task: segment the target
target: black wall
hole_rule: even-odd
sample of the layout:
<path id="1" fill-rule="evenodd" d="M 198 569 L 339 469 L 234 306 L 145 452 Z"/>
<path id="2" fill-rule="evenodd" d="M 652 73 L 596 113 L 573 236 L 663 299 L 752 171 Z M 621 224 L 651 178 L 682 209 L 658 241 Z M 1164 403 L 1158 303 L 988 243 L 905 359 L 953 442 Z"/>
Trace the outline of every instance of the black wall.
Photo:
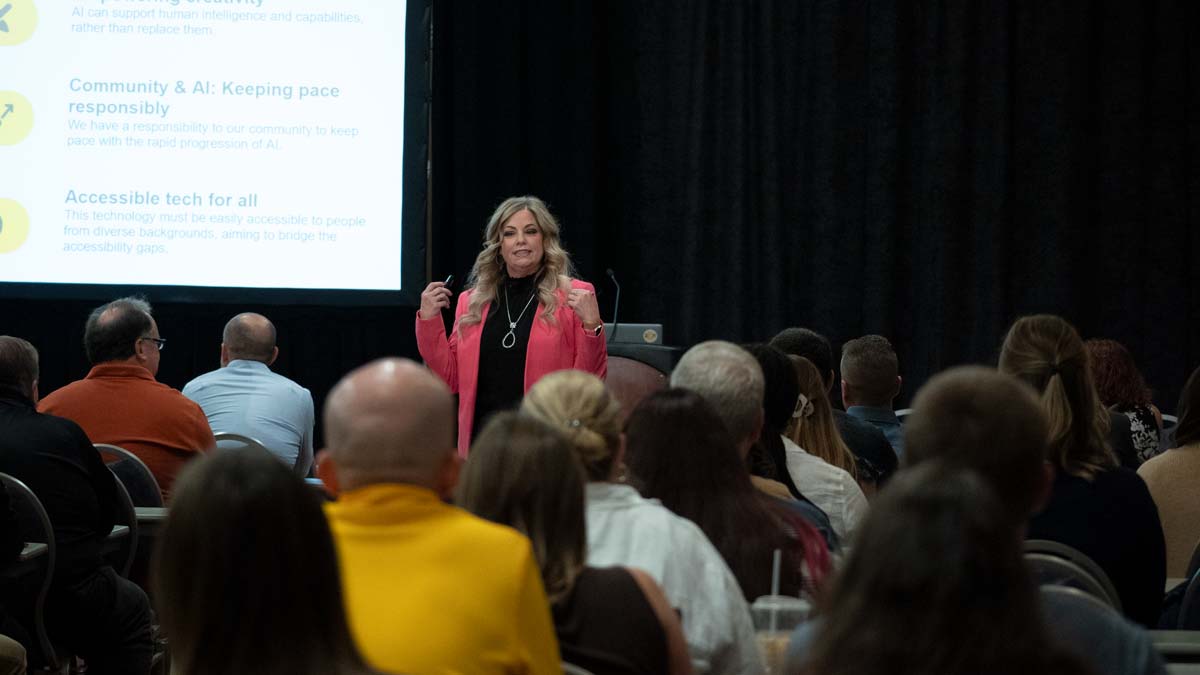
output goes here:
<path id="1" fill-rule="evenodd" d="M 960 362 L 992 362 L 1006 325 L 1019 314 L 1049 310 L 1070 318 L 1085 336 L 1113 337 L 1130 346 L 1167 412 L 1191 368 L 1200 362 L 1200 208 L 1200 5 L 1191 2 L 969 3 L 517 0 L 485 3 L 433 0 L 432 277 L 467 276 L 486 216 L 505 196 L 533 192 L 551 202 L 582 277 L 597 283 L 606 316 L 613 298 L 602 271 L 611 266 L 623 282 L 622 319 L 664 322 L 667 341 L 684 346 L 703 339 L 761 340 L 788 325 L 808 325 L 839 341 L 868 332 L 883 333 L 897 345 L 910 395 L 932 372 Z M 414 356 L 413 308 L 258 307 L 280 327 L 280 371 L 306 384 L 320 399 L 345 370 L 384 353 Z M 42 349 L 44 389 L 50 390 L 87 372 L 79 342 L 83 320 L 92 303 L 4 301 L 0 331 L 29 337 Z M 157 318 L 169 343 L 160 379 L 176 387 L 216 364 L 221 325 L 243 306 L 158 306 Z"/>

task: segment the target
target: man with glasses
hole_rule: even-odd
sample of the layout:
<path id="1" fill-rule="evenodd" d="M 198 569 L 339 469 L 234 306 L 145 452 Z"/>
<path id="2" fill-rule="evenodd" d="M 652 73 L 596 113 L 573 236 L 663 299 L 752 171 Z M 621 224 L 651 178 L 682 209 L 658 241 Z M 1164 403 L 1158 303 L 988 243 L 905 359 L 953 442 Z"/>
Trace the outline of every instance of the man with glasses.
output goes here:
<path id="1" fill-rule="evenodd" d="M 165 500 L 178 472 L 186 461 L 215 445 L 213 434 L 201 408 L 178 391 L 155 380 L 165 340 L 161 337 L 148 302 L 135 296 L 112 301 L 95 309 L 87 320 L 84 338 L 85 347 L 92 369 L 84 379 L 71 383 L 44 398 L 39 405 L 39 411 L 72 419 L 83 428 L 92 442 L 113 444 L 131 451 L 145 462 L 157 479 Z"/>

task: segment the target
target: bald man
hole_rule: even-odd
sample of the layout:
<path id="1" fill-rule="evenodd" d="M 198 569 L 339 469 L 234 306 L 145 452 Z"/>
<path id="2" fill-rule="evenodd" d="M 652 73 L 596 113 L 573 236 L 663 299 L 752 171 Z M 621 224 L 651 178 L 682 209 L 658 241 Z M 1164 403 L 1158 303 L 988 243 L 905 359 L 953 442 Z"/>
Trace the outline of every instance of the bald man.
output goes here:
<path id="1" fill-rule="evenodd" d="M 314 404 L 309 390 L 270 369 L 280 353 L 276 343 L 276 330 L 271 321 L 261 314 L 241 313 L 229 320 L 224 329 L 220 353 L 221 368 L 197 377 L 184 387 L 182 393 L 202 408 L 214 432 L 232 432 L 253 438 L 300 475 L 307 476 L 313 461 Z"/>
<path id="2" fill-rule="evenodd" d="M 324 412 L 326 447 L 318 456 L 318 474 L 339 498 L 326 509 L 339 554 L 347 612 L 354 638 L 371 666 L 383 671 L 414 673 L 561 673 L 559 653 L 548 605 L 530 543 L 513 529 L 485 521 L 447 504 L 457 482 L 459 465 L 454 436 L 456 409 L 448 387 L 431 372 L 410 360 L 392 358 L 375 361 L 346 375 L 330 393 Z"/>

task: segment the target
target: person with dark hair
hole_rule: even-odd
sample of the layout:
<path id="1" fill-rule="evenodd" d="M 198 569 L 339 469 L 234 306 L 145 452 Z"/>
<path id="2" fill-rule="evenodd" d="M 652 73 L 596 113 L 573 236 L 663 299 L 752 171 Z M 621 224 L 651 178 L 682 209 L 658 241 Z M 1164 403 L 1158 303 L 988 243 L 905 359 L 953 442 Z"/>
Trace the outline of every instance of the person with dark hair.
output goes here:
<path id="1" fill-rule="evenodd" d="M 280 353 L 276 343 L 276 329 L 269 319 L 257 313 L 241 313 L 230 319 L 224 328 L 220 354 L 220 368 L 195 378 L 181 392 L 203 409 L 211 427 L 216 431 L 238 433 L 255 439 L 300 476 L 307 476 L 313 461 L 314 404 L 309 390 L 270 369 Z"/>
<path id="2" fill-rule="evenodd" d="M 1092 672 L 1083 661 L 1063 649 L 1049 636 L 1038 607 L 1038 596 L 1023 560 L 1019 533 L 985 480 L 968 471 L 947 469 L 934 462 L 900 473 L 880 496 L 863 524 L 862 534 L 835 582 L 827 602 L 821 604 L 823 618 L 795 640 L 797 651 L 810 644 L 808 653 L 797 655 L 797 671 L 805 675 L 884 675 L 892 673 L 970 673 L 974 675 L 1081 675 Z"/>
<path id="3" fill-rule="evenodd" d="M 749 674 L 762 672 L 762 659 L 757 650 L 749 608 L 736 579 L 719 552 L 696 524 L 670 511 L 656 500 L 644 498 L 629 484 L 620 419 L 620 405 L 598 377 L 575 369 L 551 373 L 536 383 L 523 400 L 520 411 L 561 430 L 583 465 L 588 481 L 585 488 L 588 564 L 599 567 L 618 565 L 643 569 L 661 586 L 672 606 L 679 612 L 693 665 L 698 674 Z"/>
<path id="4" fill-rule="evenodd" d="M 0 470 L 24 482 L 35 494 L 50 516 L 57 548 L 53 581 L 47 601 L 46 619 L 49 633 L 87 661 L 89 673 L 97 675 L 133 675 L 149 673 L 153 650 L 149 599 L 139 587 L 118 575 L 103 559 L 102 547 L 114 524 L 117 506 L 116 480 L 82 429 L 73 421 L 37 412 L 39 367 L 37 350 L 20 337 L 0 336 Z"/>
<path id="5" fill-rule="evenodd" d="M 1056 473 L 1049 503 L 1030 523 L 1028 537 L 1060 542 L 1081 551 L 1103 569 L 1117 589 L 1125 615 L 1148 628 L 1157 624 L 1165 583 L 1165 545 L 1159 515 L 1145 483 L 1134 472 L 1119 466 L 1108 442 L 1109 416 L 1101 405 L 1087 363 L 1086 351 L 1076 329 L 1060 317 L 1047 314 L 1022 317 L 1011 326 L 1001 348 L 999 369 L 1022 380 L 1038 392 L 1049 427 L 1046 457 Z"/>
<path id="6" fill-rule="evenodd" d="M 1088 355 L 1088 361 L 1102 404 L 1112 412 L 1125 416 L 1129 421 L 1128 439 L 1119 439 L 1131 444 L 1138 464 L 1159 454 L 1163 422 L 1161 413 L 1152 401 L 1152 394 L 1128 350 L 1119 342 L 1109 339 L 1090 339 L 1084 342 Z"/>
<path id="7" fill-rule="evenodd" d="M 458 396 L 458 449 L 465 458 L 475 429 L 480 429 L 490 414 L 517 406 L 526 392 L 545 374 L 562 369 L 579 369 L 604 378 L 607 373 L 607 342 L 594 291 L 591 283 L 573 278 L 574 266 L 561 241 L 559 224 L 543 200 L 529 195 L 508 198 L 495 209 L 484 229 L 482 245 L 467 282 L 470 287 L 459 295 L 453 327 L 448 338 L 440 313 L 451 305 L 452 290 L 440 281 L 431 282 L 421 294 L 421 305 L 416 318 L 417 347 L 424 361 Z"/>
<path id="8" fill-rule="evenodd" d="M 861 480 L 882 486 L 897 471 L 898 457 L 882 432 L 870 424 L 832 407 L 832 414 L 839 433 L 858 461 L 857 477 Z M 833 365 L 833 352 L 829 340 L 821 334 L 806 328 L 793 327 L 783 330 L 770 341 L 771 345 L 789 355 L 806 358 L 817 368 L 825 385 L 826 393 L 831 393 L 836 380 Z"/>
<path id="9" fill-rule="evenodd" d="M 180 675 L 217 675 L 233 673 L 264 675 L 365 675 L 368 671 L 352 640 L 345 615 L 336 552 L 317 496 L 270 454 L 256 450 L 215 452 L 185 467 L 179 479 L 170 512 L 156 548 L 153 583 L 159 618 L 170 640 L 173 673 Z"/>
<path id="10" fill-rule="evenodd" d="M 686 389 L 669 389 L 650 394 L 632 412 L 626 424 L 626 461 L 634 484 L 645 497 L 658 500 L 674 512 L 696 523 L 726 560 L 748 601 L 771 593 L 772 560 L 775 550 L 783 552 L 780 593 L 815 597 L 830 567 L 824 541 L 808 526 L 784 510 L 776 501 L 754 489 L 733 439 L 710 404 L 700 395 Z"/>
<path id="11" fill-rule="evenodd" d="M 840 365 L 841 375 L 841 394 L 843 403 L 846 407 L 846 414 L 872 424 L 884 434 L 898 457 L 903 458 L 904 448 L 904 436 L 902 423 L 894 413 L 893 401 L 898 394 L 902 385 L 896 352 L 888 339 L 878 335 L 868 335 L 848 341 L 843 345 Z"/>
<path id="12" fill-rule="evenodd" d="M 66 385 L 43 399 L 38 407 L 41 412 L 68 418 L 80 425 L 92 442 L 117 445 L 137 455 L 150 469 L 167 499 L 175 476 L 185 463 L 214 445 L 213 433 L 201 408 L 178 391 L 155 380 L 165 339 L 161 338 L 149 304 L 142 298 L 128 297 L 112 301 L 95 309 L 86 322 L 84 342 L 91 369 L 85 378 Z"/>
<path id="13" fill-rule="evenodd" d="M 840 549 L 840 543 L 833 530 L 829 516 L 800 490 L 792 478 L 788 467 L 784 433 L 791 421 L 799 394 L 799 388 L 795 370 L 788 356 L 772 346 L 760 343 L 743 346 L 758 362 L 764 376 L 763 427 L 758 439 L 748 452 L 747 463 L 754 486 L 766 494 L 777 498 L 784 506 L 802 516 L 822 534 L 831 550 Z"/>
<path id="14" fill-rule="evenodd" d="M 338 500 L 325 506 L 343 570 L 343 588 L 352 634 L 369 664 L 383 671 L 403 673 L 476 673 L 538 675 L 562 672 L 549 606 L 529 540 L 511 528 L 492 523 L 447 504 L 458 480 L 460 463 L 453 441 L 454 401 L 445 383 L 426 368 L 406 359 L 386 357 L 359 367 L 342 378 L 328 395 L 324 413 L 326 448 L 318 456 L 318 474 Z"/>
<path id="15" fill-rule="evenodd" d="M 1175 432 L 1173 449 L 1148 460 L 1138 469 L 1138 473 L 1144 480 L 1157 507 L 1162 524 L 1166 545 L 1166 577 L 1187 577 L 1193 550 L 1200 541 L 1200 499 L 1195 489 L 1200 476 L 1200 367 L 1190 375 L 1181 393 L 1177 409 L 1179 417 Z"/>
<path id="16" fill-rule="evenodd" d="M 476 438 L 457 488 L 457 504 L 478 516 L 516 529 L 530 538 L 538 559 L 564 661 L 596 673 L 659 675 L 691 674 L 692 670 L 679 618 L 655 580 L 642 570 L 618 566 L 601 568 L 586 566 L 586 532 L 584 512 L 585 471 L 563 434 L 543 421 L 512 412 L 497 413 Z"/>
<path id="17" fill-rule="evenodd" d="M 1055 477 L 1044 459 L 1049 426 L 1035 393 L 1027 384 L 991 368 L 968 366 L 951 369 L 931 378 L 918 392 L 905 427 L 907 438 L 904 468 L 934 464 L 953 470 L 974 470 L 993 490 L 1016 537 L 1022 537 L 1030 516 L 1043 508 Z M 1049 632 L 1063 645 L 1104 675 L 1161 675 L 1165 668 L 1145 630 L 1091 599 L 1077 594 L 1042 592 L 1040 606 Z"/>

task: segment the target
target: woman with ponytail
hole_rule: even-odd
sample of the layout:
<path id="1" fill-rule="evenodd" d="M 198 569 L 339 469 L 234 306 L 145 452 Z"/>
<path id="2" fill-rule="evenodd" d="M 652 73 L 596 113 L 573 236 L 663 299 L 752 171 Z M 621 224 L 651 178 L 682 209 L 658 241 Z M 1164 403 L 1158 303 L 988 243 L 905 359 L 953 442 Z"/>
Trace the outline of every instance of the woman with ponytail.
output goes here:
<path id="1" fill-rule="evenodd" d="M 1058 541 L 1083 552 L 1102 568 L 1116 587 L 1125 615 L 1149 628 L 1157 623 L 1165 582 L 1165 550 L 1163 532 L 1156 507 L 1144 482 L 1134 472 L 1120 467 L 1108 441 L 1109 415 L 1101 403 L 1088 366 L 1087 353 L 1076 329 L 1063 319 L 1052 315 L 1033 315 L 1016 320 L 1005 337 L 998 368 L 1025 381 L 1037 391 L 1050 425 L 1046 461 L 1056 471 L 1046 507 L 1030 521 L 1028 538 Z"/>

